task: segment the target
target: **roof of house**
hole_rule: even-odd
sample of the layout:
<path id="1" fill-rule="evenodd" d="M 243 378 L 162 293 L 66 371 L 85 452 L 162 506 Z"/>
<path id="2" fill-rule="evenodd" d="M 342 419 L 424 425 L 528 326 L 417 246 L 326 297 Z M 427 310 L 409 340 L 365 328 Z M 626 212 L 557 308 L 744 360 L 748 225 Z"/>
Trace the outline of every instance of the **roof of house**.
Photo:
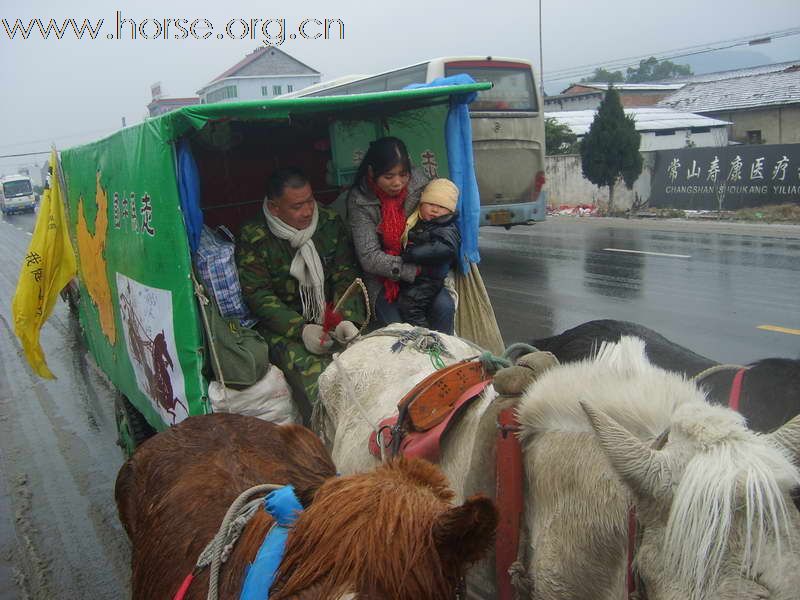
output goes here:
<path id="1" fill-rule="evenodd" d="M 279 49 L 274 47 L 260 47 L 252 52 L 204 86 L 203 89 L 221 80 L 235 76 L 282 75 L 319 75 L 319 72 Z"/>
<path id="2" fill-rule="evenodd" d="M 677 91 L 691 84 L 713 82 L 735 78 L 750 77 L 767 74 L 790 71 L 794 68 L 800 68 L 800 59 L 741 69 L 736 69 L 676 78 L 661 82 L 633 83 L 614 83 L 614 87 L 620 91 Z M 609 84 L 602 82 L 581 82 L 572 84 L 557 95 L 548 96 L 545 101 L 556 101 L 564 96 L 579 95 L 592 95 L 597 93 L 593 90 L 603 91 L 608 89 Z M 569 93 L 570 89 L 583 87 L 588 89 L 582 91 Z"/>
<path id="3" fill-rule="evenodd" d="M 661 83 L 656 82 L 652 83 L 614 83 L 613 87 L 619 91 L 667 91 L 680 89 L 685 83 Z M 572 84 L 561 93 L 565 93 L 574 86 L 581 86 L 589 88 L 593 88 L 599 90 L 608 90 L 609 83 L 595 82 L 580 82 L 582 83 Z"/>
<path id="4" fill-rule="evenodd" d="M 573 99 L 581 97 L 587 97 L 602 96 L 608 88 L 608 83 L 586 82 L 572 84 L 559 94 L 546 96 L 544 99 L 545 104 L 556 104 L 563 99 Z M 614 88 L 621 92 L 663 92 L 668 93 L 679 89 L 686 84 L 646 83 L 633 84 L 620 83 L 613 84 Z"/>
<path id="5" fill-rule="evenodd" d="M 728 122 L 703 116 L 665 108 L 624 108 L 625 114 L 634 117 L 637 131 L 643 132 L 670 129 L 684 129 L 692 127 L 720 127 L 728 125 Z M 555 118 L 561 123 L 568 125 L 574 134 L 581 136 L 588 132 L 597 111 L 593 110 L 584 110 L 580 111 L 563 111 L 547 113 L 547 117 Z"/>
<path id="6" fill-rule="evenodd" d="M 740 69 L 736 69 L 682 77 L 671 80 L 677 83 L 694 83 L 715 81 L 737 77 L 745 77 L 783 71 L 795 65 L 800 65 L 800 59 L 795 60 Z"/>
<path id="7" fill-rule="evenodd" d="M 191 105 L 200 103 L 200 98 L 196 96 L 191 97 L 164 97 L 155 99 L 148 103 L 147 108 L 150 109 L 160 106 L 180 106 Z"/>
<path id="8" fill-rule="evenodd" d="M 790 66 L 779 72 L 770 72 L 747 76 L 738 76 L 712 81 L 691 83 L 661 100 L 658 106 L 689 112 L 713 112 L 800 103 L 800 64 Z"/>

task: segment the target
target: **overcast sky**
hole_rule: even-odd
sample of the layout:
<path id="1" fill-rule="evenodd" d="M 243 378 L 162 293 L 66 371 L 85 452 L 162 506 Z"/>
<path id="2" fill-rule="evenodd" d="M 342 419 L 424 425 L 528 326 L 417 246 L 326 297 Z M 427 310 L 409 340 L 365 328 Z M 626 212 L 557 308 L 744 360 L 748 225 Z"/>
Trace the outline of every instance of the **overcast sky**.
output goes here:
<path id="1" fill-rule="evenodd" d="M 255 40 L 215 39 L 230 19 L 286 19 L 287 34 L 305 19 L 340 19 L 344 24 L 344 39 L 288 39 L 279 47 L 322 73 L 325 79 L 353 73 L 370 73 L 445 55 L 486 55 L 520 57 L 539 62 L 538 1 L 492 0 L 488 2 L 413 0 L 392 3 L 357 0 L 273 2 L 246 0 L 211 2 L 73 0 L 25 2 L 0 0 L 0 20 L 29 22 L 31 18 L 104 21 L 99 39 L 76 39 L 70 31 L 61 39 L 42 40 L 37 30 L 26 39 L 10 39 L 0 21 L 0 155 L 46 150 L 53 141 L 59 149 L 96 139 L 120 127 L 123 116 L 129 126 L 145 118 L 151 83 L 159 81 L 168 96 L 189 96 L 262 43 L 260 32 Z M 558 92 L 558 82 L 548 83 L 548 73 L 578 66 L 659 53 L 800 26 L 800 0 L 675 0 L 649 3 L 638 0 L 588 1 L 542 0 L 544 74 L 548 92 Z M 143 19 L 206 19 L 214 25 L 214 33 L 206 40 L 105 39 L 116 32 L 116 11 L 140 24 Z M 776 61 L 800 58 L 800 36 L 792 36 L 755 48 Z M 22 165 L 43 161 L 44 157 L 0 158 L 0 174 L 14 172 Z M 153 24 L 146 31 L 151 37 L 156 30 Z M 274 23 L 268 31 L 279 31 Z"/>

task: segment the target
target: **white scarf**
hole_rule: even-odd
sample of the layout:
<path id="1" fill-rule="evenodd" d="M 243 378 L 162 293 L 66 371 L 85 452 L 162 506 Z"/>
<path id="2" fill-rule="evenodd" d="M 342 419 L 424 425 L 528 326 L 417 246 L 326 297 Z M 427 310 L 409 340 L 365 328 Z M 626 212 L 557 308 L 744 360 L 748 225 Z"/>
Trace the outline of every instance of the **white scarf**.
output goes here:
<path id="1" fill-rule="evenodd" d="M 321 261 L 312 239 L 318 225 L 318 207 L 314 201 L 314 210 L 311 224 L 305 229 L 299 230 L 292 227 L 270 213 L 267 205 L 268 201 L 265 197 L 262 209 L 269 229 L 274 235 L 280 239 L 288 240 L 292 248 L 297 250 L 290 266 L 290 275 L 298 280 L 301 300 L 303 317 L 309 322 L 322 324 L 325 307 L 324 280 L 324 273 Z"/>

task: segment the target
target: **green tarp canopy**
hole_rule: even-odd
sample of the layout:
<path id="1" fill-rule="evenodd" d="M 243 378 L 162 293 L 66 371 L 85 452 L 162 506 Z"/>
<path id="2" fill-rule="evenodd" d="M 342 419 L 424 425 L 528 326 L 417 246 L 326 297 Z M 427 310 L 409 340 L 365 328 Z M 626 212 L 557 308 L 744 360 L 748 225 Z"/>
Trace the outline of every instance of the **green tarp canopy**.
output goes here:
<path id="1" fill-rule="evenodd" d="M 92 356 L 114 384 L 157 430 L 179 421 L 187 415 L 207 413 L 206 394 L 207 383 L 203 377 L 204 341 L 191 279 L 192 267 L 177 178 L 175 141 L 203 128 L 208 124 L 224 122 L 274 122 L 291 124 L 293 118 L 319 116 L 336 121 L 395 121 L 398 114 L 426 113 L 428 117 L 401 124 L 395 129 L 412 141 L 410 151 L 423 152 L 430 146 L 441 159 L 443 175 L 447 173 L 444 126 L 451 96 L 489 89 L 492 84 L 484 83 L 355 95 L 191 105 L 119 131 L 99 141 L 62 151 L 61 158 L 66 181 L 70 232 L 78 257 L 81 290 L 81 322 Z M 343 159 L 337 177 L 346 177 L 352 165 L 354 141 L 367 127 L 338 129 L 332 152 Z"/>

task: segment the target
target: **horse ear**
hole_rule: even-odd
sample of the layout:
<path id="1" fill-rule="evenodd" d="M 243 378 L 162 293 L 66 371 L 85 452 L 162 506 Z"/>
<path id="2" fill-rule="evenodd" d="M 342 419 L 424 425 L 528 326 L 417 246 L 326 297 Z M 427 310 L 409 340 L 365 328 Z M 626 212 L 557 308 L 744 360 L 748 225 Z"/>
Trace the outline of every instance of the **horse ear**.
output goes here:
<path id="1" fill-rule="evenodd" d="M 796 464 L 800 459 L 800 415 L 798 415 L 783 425 L 777 430 L 771 433 L 766 436 L 771 442 L 787 450 Z"/>
<path id="2" fill-rule="evenodd" d="M 593 408 L 582 401 L 581 406 L 591 422 L 601 446 L 619 475 L 637 494 L 660 498 L 669 492 L 671 481 L 671 473 L 665 452 L 653 450 L 606 414 Z"/>
<path id="3" fill-rule="evenodd" d="M 489 548 L 494 538 L 498 520 L 497 510 L 491 500 L 483 496 L 474 496 L 467 499 L 463 505 L 452 508 L 440 514 L 434 523 L 432 533 L 434 542 L 438 552 L 443 561 L 457 564 L 470 563 L 479 560 Z"/>

